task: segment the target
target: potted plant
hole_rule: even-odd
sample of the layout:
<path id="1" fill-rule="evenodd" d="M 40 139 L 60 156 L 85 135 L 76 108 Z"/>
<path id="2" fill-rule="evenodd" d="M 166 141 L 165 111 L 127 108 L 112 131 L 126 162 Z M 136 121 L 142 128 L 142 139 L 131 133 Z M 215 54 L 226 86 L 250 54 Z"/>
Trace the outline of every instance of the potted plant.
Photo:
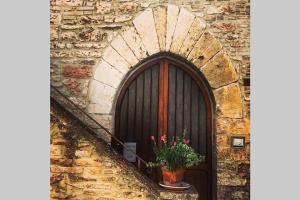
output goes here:
<path id="1" fill-rule="evenodd" d="M 165 135 L 161 136 L 160 140 L 162 141 L 162 146 L 160 147 L 157 146 L 154 135 L 150 137 L 154 144 L 154 152 L 156 156 L 155 162 L 148 162 L 147 165 L 149 167 L 160 167 L 162 172 L 163 179 L 163 183 L 167 185 L 175 185 L 183 181 L 184 174 L 186 169 L 198 164 L 204 161 L 205 157 L 197 154 L 192 147 L 188 146 L 189 140 L 185 136 L 185 131 L 182 137 L 177 137 L 172 139 L 170 143 L 167 142 L 167 136 Z"/>

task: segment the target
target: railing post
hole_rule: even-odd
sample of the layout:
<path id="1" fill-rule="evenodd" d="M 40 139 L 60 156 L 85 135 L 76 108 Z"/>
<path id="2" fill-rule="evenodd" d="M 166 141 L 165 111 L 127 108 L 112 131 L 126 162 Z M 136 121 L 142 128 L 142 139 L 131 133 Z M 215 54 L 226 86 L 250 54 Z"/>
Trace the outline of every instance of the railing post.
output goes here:
<path id="1" fill-rule="evenodd" d="M 138 159 L 138 169 L 140 172 L 141 168 L 141 161 L 138 157 L 137 161 Z"/>

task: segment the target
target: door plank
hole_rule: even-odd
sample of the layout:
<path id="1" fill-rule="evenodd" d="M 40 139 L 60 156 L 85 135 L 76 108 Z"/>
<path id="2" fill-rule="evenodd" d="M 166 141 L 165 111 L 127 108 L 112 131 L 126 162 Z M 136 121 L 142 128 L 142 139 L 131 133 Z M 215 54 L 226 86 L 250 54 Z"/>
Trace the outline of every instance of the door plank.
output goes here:
<path id="1" fill-rule="evenodd" d="M 137 143 L 137 151 L 140 156 L 144 159 L 145 159 L 145 156 L 140 153 L 143 151 L 142 138 L 143 140 L 143 126 L 142 128 L 143 122 L 143 96 L 144 78 L 144 74 L 142 73 L 143 74 L 139 75 L 136 81 L 136 111 L 135 116 L 136 114 L 135 121 L 135 139 Z"/>
<path id="2" fill-rule="evenodd" d="M 204 99 L 202 94 L 200 92 L 199 99 L 199 105 L 200 103 L 199 110 L 199 134 L 198 132 L 199 138 L 199 151 L 200 155 L 206 155 L 206 136 L 206 111 Z"/>
<path id="3" fill-rule="evenodd" d="M 158 108 L 159 82 L 159 66 L 157 65 L 151 68 L 151 119 L 150 134 L 154 136 L 156 137 L 154 138 L 158 138 Z M 155 158 L 154 154 L 152 153 L 150 157 L 150 160 L 154 160 Z M 153 152 L 152 150 L 151 152 Z"/>
<path id="4" fill-rule="evenodd" d="M 155 66 L 151 68 L 151 111 L 150 134 L 155 136 L 155 138 L 158 138 L 158 110 L 159 90 L 159 65 L 155 65 Z M 156 169 L 150 169 L 152 170 L 148 170 L 149 175 L 153 180 L 157 182 L 160 181 L 159 172 L 158 174 Z M 150 155 L 148 159 L 150 160 L 148 161 L 155 161 L 155 154 L 153 150 L 153 148 L 152 147 L 149 151 Z"/>
<path id="5" fill-rule="evenodd" d="M 151 150 L 150 135 L 150 122 L 151 102 L 151 69 L 147 69 L 144 73 L 144 90 L 143 109 L 143 133 L 142 131 L 143 137 L 143 143 L 142 141 L 143 147 L 143 153 L 148 159 L 150 155 L 149 150 L 150 148 Z"/>
<path id="6" fill-rule="evenodd" d="M 176 67 L 172 65 L 170 65 L 169 68 L 169 81 L 168 100 L 168 142 L 172 141 L 173 137 L 177 136 L 176 135 L 176 131 L 175 127 L 176 119 Z"/>
<path id="7" fill-rule="evenodd" d="M 184 104 L 183 102 L 184 110 L 184 123 L 183 128 L 184 128 L 186 132 L 186 136 L 189 140 L 190 139 L 191 127 L 191 92 L 191 77 L 187 74 L 185 72 L 184 77 Z"/>
<path id="8" fill-rule="evenodd" d="M 135 113 L 136 105 L 135 101 L 136 97 L 136 80 L 129 86 L 128 93 L 128 126 L 127 141 L 130 142 L 135 142 Z"/>
<path id="9" fill-rule="evenodd" d="M 126 141 L 127 140 L 127 136 L 128 120 L 128 113 L 127 115 L 128 109 L 128 90 L 127 90 L 122 103 L 121 105 L 120 122 L 120 138 L 122 142 Z"/>
<path id="10" fill-rule="evenodd" d="M 198 96 L 199 94 L 197 86 L 195 82 L 193 81 L 192 80 L 191 89 L 191 137 L 191 145 L 197 152 L 198 150 L 198 145 L 199 121 L 199 105 Z"/>
<path id="11" fill-rule="evenodd" d="M 177 68 L 176 73 L 176 109 L 176 125 L 175 123 L 176 135 L 178 136 L 182 136 L 183 130 L 183 116 L 184 118 L 183 111 L 183 71 Z"/>
<path id="12" fill-rule="evenodd" d="M 168 69 L 168 65 L 166 62 L 162 61 L 160 64 L 159 81 L 159 109 L 158 114 L 159 112 L 158 119 L 158 134 L 160 138 L 163 135 L 167 134 L 168 124 L 168 114 L 167 110 L 168 106 L 168 90 L 169 86 L 168 85 L 169 81 L 168 76 L 169 76 Z M 158 143 L 161 147 L 161 142 L 162 141 L 158 140 Z"/>

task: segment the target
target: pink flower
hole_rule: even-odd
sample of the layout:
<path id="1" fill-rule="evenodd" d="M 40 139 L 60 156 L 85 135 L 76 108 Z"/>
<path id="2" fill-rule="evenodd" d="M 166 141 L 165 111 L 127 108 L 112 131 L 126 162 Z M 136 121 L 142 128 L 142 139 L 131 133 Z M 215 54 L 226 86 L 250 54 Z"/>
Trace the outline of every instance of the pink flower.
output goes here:
<path id="1" fill-rule="evenodd" d="M 176 141 L 174 141 L 173 144 L 174 147 L 176 145 Z"/>
<path id="2" fill-rule="evenodd" d="M 162 135 L 160 139 L 161 139 L 162 142 L 163 140 L 164 144 L 167 140 L 167 136 L 166 135 Z"/>
<path id="3" fill-rule="evenodd" d="M 152 134 L 150 138 L 152 141 L 155 141 L 155 138 Z"/>
<path id="4" fill-rule="evenodd" d="M 183 142 L 184 144 L 188 144 L 189 143 L 189 139 L 185 139 L 184 137 Z"/>

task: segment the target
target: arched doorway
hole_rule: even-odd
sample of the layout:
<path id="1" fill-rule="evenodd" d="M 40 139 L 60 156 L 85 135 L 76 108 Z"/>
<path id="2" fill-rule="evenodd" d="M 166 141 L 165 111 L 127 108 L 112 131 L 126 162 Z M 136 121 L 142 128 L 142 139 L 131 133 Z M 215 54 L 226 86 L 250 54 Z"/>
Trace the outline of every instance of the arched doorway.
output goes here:
<path id="1" fill-rule="evenodd" d="M 122 142 L 131 142 L 136 143 L 136 150 L 137 154 L 147 161 L 154 161 L 154 155 L 150 140 L 150 135 L 154 135 L 156 139 L 166 133 L 169 141 L 174 136 L 182 134 L 185 128 L 187 135 L 191 142 L 190 145 L 200 154 L 206 156 L 206 162 L 188 170 L 185 176 L 185 180 L 195 186 L 202 200 L 212 200 L 214 174 L 213 165 L 213 128 L 214 102 L 211 90 L 206 80 L 196 67 L 182 58 L 170 53 L 161 53 L 152 56 L 136 66 L 128 75 L 124 80 L 119 90 L 116 101 L 115 108 L 115 134 Z M 145 174 L 156 182 L 160 177 L 159 173 L 155 171 L 150 172 L 145 169 Z M 115 146 L 112 140 L 113 147 L 122 152 L 122 150 Z"/>

